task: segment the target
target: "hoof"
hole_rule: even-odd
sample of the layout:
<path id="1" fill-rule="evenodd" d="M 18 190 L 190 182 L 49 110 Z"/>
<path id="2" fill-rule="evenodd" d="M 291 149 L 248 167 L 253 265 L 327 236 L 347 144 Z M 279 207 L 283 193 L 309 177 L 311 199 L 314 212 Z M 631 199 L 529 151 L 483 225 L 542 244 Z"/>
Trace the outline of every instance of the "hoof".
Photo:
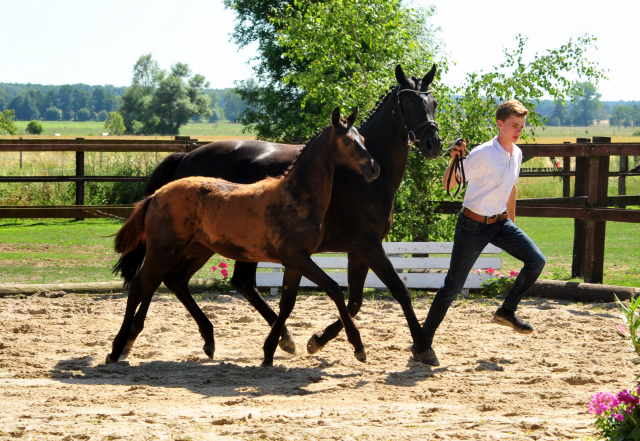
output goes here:
<path id="1" fill-rule="evenodd" d="M 211 359 L 213 359 L 215 348 L 215 344 L 205 344 L 203 347 L 203 349 L 206 355 Z"/>
<path id="2" fill-rule="evenodd" d="M 272 367 L 273 365 L 273 360 L 267 361 L 269 360 L 265 360 L 261 363 L 261 367 Z"/>
<path id="3" fill-rule="evenodd" d="M 279 346 L 281 350 L 290 354 L 295 355 L 297 351 L 296 350 L 296 345 L 294 341 L 289 334 L 286 335 L 281 337 L 279 341 Z"/>
<path id="4" fill-rule="evenodd" d="M 112 354 L 108 354 L 106 358 L 105 363 L 108 364 L 114 363 L 118 361 L 118 358 L 114 358 Z"/>
<path id="5" fill-rule="evenodd" d="M 361 362 L 365 363 L 367 358 L 366 353 L 367 352 L 363 349 L 359 351 L 354 351 L 354 354 L 357 360 Z"/>
<path id="6" fill-rule="evenodd" d="M 319 340 L 321 336 L 321 334 L 314 334 L 309 340 L 307 344 L 307 350 L 309 354 L 314 354 L 318 352 L 323 349 L 324 345 L 320 345 Z"/>
<path id="7" fill-rule="evenodd" d="M 414 359 L 417 361 L 430 366 L 438 366 L 440 365 L 434 350 L 430 348 L 425 351 L 418 352 L 418 348 L 414 345 L 411 345 L 411 351 Z"/>

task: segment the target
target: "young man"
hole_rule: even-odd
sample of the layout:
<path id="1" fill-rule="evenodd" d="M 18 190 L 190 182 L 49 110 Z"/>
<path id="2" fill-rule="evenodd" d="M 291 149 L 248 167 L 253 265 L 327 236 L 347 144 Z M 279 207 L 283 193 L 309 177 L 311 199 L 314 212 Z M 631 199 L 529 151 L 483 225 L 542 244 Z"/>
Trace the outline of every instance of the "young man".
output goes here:
<path id="1" fill-rule="evenodd" d="M 509 100 L 499 105 L 496 112 L 496 119 L 499 132 L 497 137 L 473 149 L 463 163 L 465 177 L 468 183 L 462 209 L 458 217 L 450 266 L 444 284 L 438 291 L 430 308 L 424 327 L 430 348 L 435 333 L 452 302 L 461 291 L 468 276 L 481 252 L 489 244 L 493 244 L 525 263 L 512 287 L 508 292 L 502 305 L 496 312 L 493 319 L 495 323 L 513 328 L 517 332 L 526 334 L 533 332 L 533 326 L 515 315 L 518 304 L 525 293 L 535 282 L 545 266 L 545 257 L 529 237 L 515 225 L 516 183 L 518 179 L 523 152 L 513 143 L 518 141 L 524 127 L 528 111 L 518 100 Z M 452 160 L 444 175 L 443 184 L 447 190 L 453 161 L 456 156 L 462 157 L 467 148 L 464 140 L 452 150 Z M 438 367 L 439 362 L 433 349 L 429 349 L 433 357 L 426 363 Z"/>

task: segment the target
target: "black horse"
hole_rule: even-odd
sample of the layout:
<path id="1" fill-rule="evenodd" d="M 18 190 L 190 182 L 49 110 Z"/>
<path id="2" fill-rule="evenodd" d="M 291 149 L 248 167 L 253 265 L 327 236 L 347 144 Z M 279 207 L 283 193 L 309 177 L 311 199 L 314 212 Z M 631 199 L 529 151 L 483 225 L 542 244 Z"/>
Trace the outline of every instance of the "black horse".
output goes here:
<path id="1" fill-rule="evenodd" d="M 405 170 L 411 143 L 415 144 L 424 157 L 432 159 L 439 155 L 442 145 L 435 120 L 436 100 L 428 90 L 436 72 L 435 64 L 423 78 L 407 78 L 400 66 L 396 67 L 397 86 L 392 87 L 358 129 L 364 138 L 366 148 L 381 167 L 379 179 L 368 183 L 353 171 L 339 166 L 335 171 L 330 205 L 326 214 L 324 238 L 317 252 L 348 252 L 349 313 L 353 318 L 358 312 L 362 303 L 364 283 L 368 270 L 372 270 L 389 289 L 404 311 L 413 340 L 412 353 L 419 362 L 428 360 L 426 338 L 413 310 L 409 293 L 383 249 L 382 241 L 391 229 L 394 197 Z M 149 195 L 168 182 L 190 176 L 202 176 L 215 177 L 238 183 L 253 183 L 270 176 L 281 176 L 295 159 L 303 146 L 256 141 L 229 140 L 211 143 L 187 154 L 181 153 L 172 154 L 160 163 L 150 177 L 145 191 Z M 257 310 L 272 326 L 277 316 L 257 290 L 255 282 L 257 263 L 237 261 L 231 283 Z M 139 270 L 146 252 L 145 245 L 141 243 L 137 248 L 121 257 L 114 270 L 129 278 Z M 340 332 L 344 325 L 338 319 L 322 333 L 312 335 L 307 345 L 308 353 L 316 353 Z M 198 307 L 188 293 L 187 284 L 194 271 L 182 280 L 183 288 L 174 291 L 183 304 L 191 311 Z M 142 330 L 147 308 L 141 305 L 130 331 L 129 339 L 130 345 Z M 285 269 L 283 289 L 292 291 L 288 295 L 295 295 L 300 283 L 300 273 L 288 273 Z M 287 352 L 295 353 L 295 344 L 285 327 L 281 333 L 280 347 Z M 201 331 L 212 330 L 212 326 L 204 314 L 194 314 Z"/>

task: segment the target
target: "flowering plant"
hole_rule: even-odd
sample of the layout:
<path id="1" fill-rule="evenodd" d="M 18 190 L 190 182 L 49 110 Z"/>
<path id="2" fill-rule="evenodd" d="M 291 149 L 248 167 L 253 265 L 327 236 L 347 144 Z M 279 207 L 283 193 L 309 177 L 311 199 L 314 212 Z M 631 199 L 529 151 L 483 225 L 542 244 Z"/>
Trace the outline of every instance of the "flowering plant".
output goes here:
<path id="1" fill-rule="evenodd" d="M 624 326 L 620 324 L 617 325 L 617 333 L 624 339 L 630 341 L 636 354 L 640 356 L 640 330 L 640 315 L 638 311 L 640 304 L 640 296 L 630 300 L 628 306 L 619 300 L 616 295 L 616 301 L 620 310 Z M 637 364 L 640 364 L 640 357 L 632 360 Z"/>
<path id="2" fill-rule="evenodd" d="M 217 265 L 218 266 L 214 265 L 209 269 L 214 272 L 220 267 L 220 273 L 223 278 L 221 279 L 214 277 L 214 283 L 216 291 L 223 291 L 225 292 L 231 290 L 231 285 L 229 279 L 229 274 L 228 270 L 229 266 L 225 262 L 221 262 Z"/>
<path id="3" fill-rule="evenodd" d="M 609 392 L 601 392 L 593 395 L 589 407 L 589 412 L 596 416 L 595 427 L 601 431 L 601 439 L 605 439 L 609 441 L 623 441 L 627 440 L 640 441 L 640 408 L 639 404 L 640 387 L 632 392 L 624 390 L 616 395 Z"/>
<path id="4" fill-rule="evenodd" d="M 492 268 L 487 268 L 484 272 L 494 277 L 482 283 L 483 293 L 488 296 L 494 297 L 500 294 L 506 293 L 510 289 L 519 273 L 518 271 L 511 271 L 509 277 L 501 276 L 500 272 Z M 481 274 L 483 270 L 477 269 L 475 274 Z"/>

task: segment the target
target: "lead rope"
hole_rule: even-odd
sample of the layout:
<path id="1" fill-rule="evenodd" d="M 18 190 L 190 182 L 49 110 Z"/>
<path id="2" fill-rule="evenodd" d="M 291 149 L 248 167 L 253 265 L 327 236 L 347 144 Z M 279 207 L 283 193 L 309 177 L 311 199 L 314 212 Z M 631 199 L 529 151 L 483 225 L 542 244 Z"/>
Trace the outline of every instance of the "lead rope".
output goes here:
<path id="1" fill-rule="evenodd" d="M 452 164 L 452 168 L 448 178 L 447 185 L 447 195 L 451 197 L 450 191 L 451 181 L 452 178 L 455 174 L 455 178 L 457 187 L 456 191 L 453 196 L 454 199 L 458 194 L 462 188 L 466 188 L 466 179 L 463 164 L 463 159 L 461 154 L 455 158 Z M 458 145 L 462 140 L 462 138 L 456 138 L 444 152 L 450 152 L 454 146 Z"/>

